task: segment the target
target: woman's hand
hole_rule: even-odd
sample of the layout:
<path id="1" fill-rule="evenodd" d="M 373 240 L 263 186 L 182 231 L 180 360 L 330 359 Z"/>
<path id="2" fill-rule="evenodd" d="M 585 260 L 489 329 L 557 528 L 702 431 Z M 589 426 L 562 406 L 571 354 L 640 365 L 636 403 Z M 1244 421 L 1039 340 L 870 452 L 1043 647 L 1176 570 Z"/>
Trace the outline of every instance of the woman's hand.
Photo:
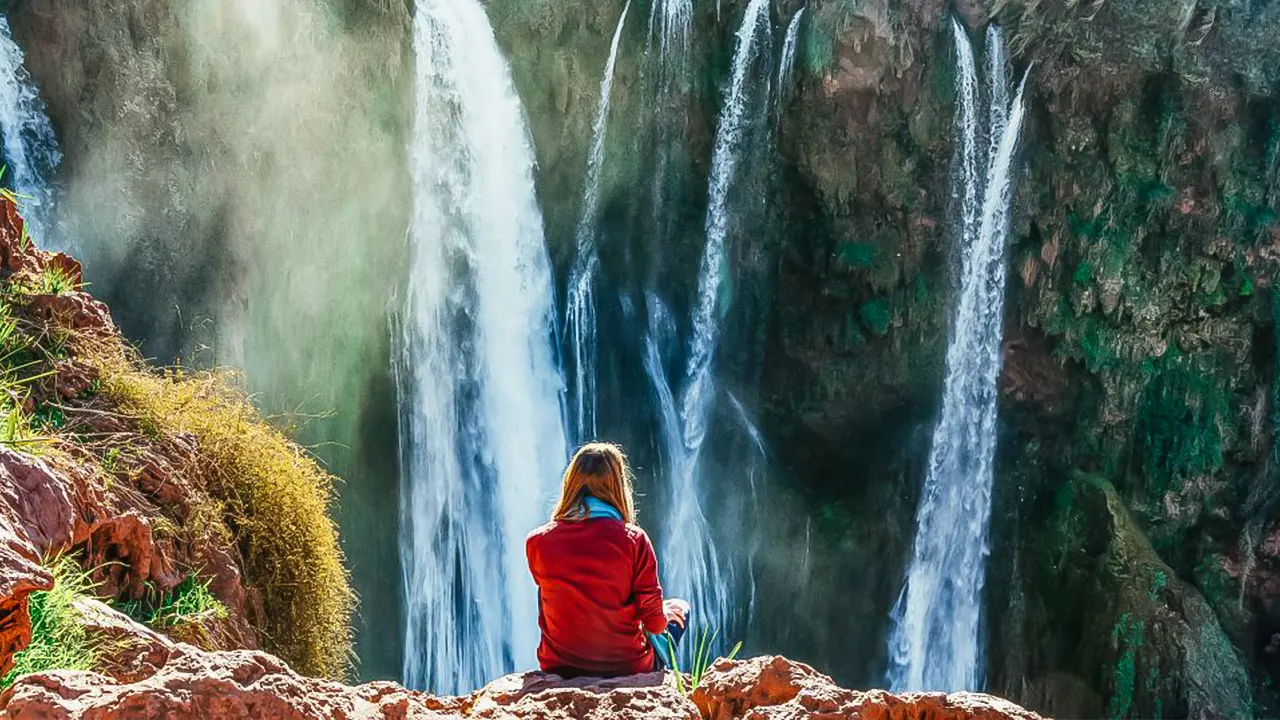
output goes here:
<path id="1" fill-rule="evenodd" d="M 685 625 L 690 608 L 689 604 L 685 601 L 673 598 L 665 600 L 663 604 L 664 613 L 669 623 L 674 623 L 682 629 Z"/>

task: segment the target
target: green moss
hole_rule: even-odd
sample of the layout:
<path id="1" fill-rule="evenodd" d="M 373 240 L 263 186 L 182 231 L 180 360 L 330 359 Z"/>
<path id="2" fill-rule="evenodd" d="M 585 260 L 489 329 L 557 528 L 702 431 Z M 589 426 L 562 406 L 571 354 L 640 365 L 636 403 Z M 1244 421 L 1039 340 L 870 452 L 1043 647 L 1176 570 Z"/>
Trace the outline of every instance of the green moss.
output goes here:
<path id="1" fill-rule="evenodd" d="M 844 241 L 838 247 L 836 253 L 838 260 L 846 267 L 853 270 L 864 270 L 870 268 L 878 258 L 879 252 L 877 247 L 872 243 L 852 241 Z"/>
<path id="2" fill-rule="evenodd" d="M 883 299 L 876 299 L 863 304 L 859 309 L 859 316 L 863 324 L 877 337 L 883 337 L 887 335 L 890 329 L 892 318 L 888 303 Z"/>
<path id="3" fill-rule="evenodd" d="M 1148 492 L 1157 496 L 1180 481 L 1217 472 L 1223 468 L 1225 440 L 1223 432 L 1233 421 L 1228 389 L 1222 386 L 1213 367 L 1212 359 L 1199 356 L 1183 356 L 1173 353 L 1157 364 L 1156 372 L 1140 399 L 1136 430 Z"/>
<path id="4" fill-rule="evenodd" d="M 916 304 L 921 306 L 926 305 L 930 302 L 932 295 L 928 288 L 928 285 L 924 275 L 917 275 L 915 285 L 915 295 L 914 300 Z"/>
<path id="5" fill-rule="evenodd" d="M 813 12 L 821 17 L 803 23 L 801 35 L 798 40 L 799 52 L 805 70 L 812 76 L 820 76 L 835 66 L 835 38 L 833 30 L 835 26 L 830 16 L 837 11 L 823 6 L 817 6 Z"/>
<path id="6" fill-rule="evenodd" d="M 1158 601 L 1161 594 L 1168 584 L 1168 576 L 1164 570 L 1158 568 L 1153 575 L 1152 582 L 1152 588 L 1148 595 L 1150 600 L 1154 601 Z"/>
<path id="7" fill-rule="evenodd" d="M 1073 275 L 1073 281 L 1078 284 L 1087 284 L 1091 282 L 1093 278 L 1093 272 L 1092 267 L 1088 261 L 1084 260 L 1078 264 Z"/>
<path id="8" fill-rule="evenodd" d="M 1084 239 L 1094 239 L 1100 236 L 1104 227 L 1103 217 L 1099 215 L 1086 217 L 1075 211 L 1071 211 L 1067 217 L 1067 225 L 1075 236 Z"/>
<path id="9" fill-rule="evenodd" d="M 867 341 L 865 336 L 860 326 L 859 320 L 855 314 L 849 313 L 845 318 L 840 338 L 838 340 L 838 349 L 842 351 L 851 351 L 863 347 Z"/>
<path id="10" fill-rule="evenodd" d="M 1127 717 L 1132 707 L 1138 679 L 1137 665 L 1138 661 L 1138 652 L 1143 645 L 1144 625 L 1142 621 L 1137 619 L 1131 620 L 1126 612 L 1120 616 L 1112 631 L 1112 640 L 1121 653 L 1113 669 L 1112 678 L 1113 690 L 1108 710 L 1108 717 L 1116 720 Z"/>

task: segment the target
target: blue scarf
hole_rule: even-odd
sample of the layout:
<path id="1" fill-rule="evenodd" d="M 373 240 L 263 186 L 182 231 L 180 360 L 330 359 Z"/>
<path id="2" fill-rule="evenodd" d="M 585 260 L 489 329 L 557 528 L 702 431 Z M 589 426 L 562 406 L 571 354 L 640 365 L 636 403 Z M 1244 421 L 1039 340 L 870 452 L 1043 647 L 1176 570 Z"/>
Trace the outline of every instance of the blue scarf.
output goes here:
<path id="1" fill-rule="evenodd" d="M 585 496 L 583 503 L 587 519 L 606 519 L 623 520 L 622 514 L 613 506 L 599 499 L 592 496 Z"/>
<path id="2" fill-rule="evenodd" d="M 582 502 L 586 513 L 587 520 L 608 519 L 622 521 L 623 517 L 617 508 L 593 496 L 586 496 Z M 657 635 L 646 632 L 653 648 L 665 667 L 672 668 L 670 650 L 666 635 Z"/>

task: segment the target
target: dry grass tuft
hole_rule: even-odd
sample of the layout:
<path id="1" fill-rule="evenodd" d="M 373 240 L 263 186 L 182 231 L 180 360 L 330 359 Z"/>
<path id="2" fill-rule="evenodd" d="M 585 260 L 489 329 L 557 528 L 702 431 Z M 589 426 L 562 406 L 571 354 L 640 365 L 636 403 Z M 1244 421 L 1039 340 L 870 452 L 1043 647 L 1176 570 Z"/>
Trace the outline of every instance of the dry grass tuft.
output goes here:
<path id="1" fill-rule="evenodd" d="M 244 558 L 247 581 L 262 593 L 264 617 L 260 627 L 267 649 L 289 662 L 299 673 L 341 680 L 350 671 L 352 657 L 350 622 L 356 602 L 334 524 L 328 512 L 334 499 L 333 478 L 303 449 L 265 422 L 230 372 L 186 372 L 180 369 L 153 371 L 117 338 L 77 343 L 77 354 L 100 371 L 101 395 L 116 404 L 118 411 L 136 418 L 143 432 L 191 434 L 198 442 L 197 454 L 206 491 L 218 504 Z"/>

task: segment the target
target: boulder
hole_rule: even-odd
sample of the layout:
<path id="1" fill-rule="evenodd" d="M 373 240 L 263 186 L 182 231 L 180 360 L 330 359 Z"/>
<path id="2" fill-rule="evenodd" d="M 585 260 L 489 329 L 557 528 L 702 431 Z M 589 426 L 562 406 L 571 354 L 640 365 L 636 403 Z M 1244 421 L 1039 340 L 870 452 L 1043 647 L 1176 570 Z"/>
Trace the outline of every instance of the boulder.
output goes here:
<path id="1" fill-rule="evenodd" d="M 1086 711 L 1073 703 L 1092 695 L 1104 698 L 1108 717 L 1254 717 L 1249 678 L 1244 663 L 1203 594 L 1166 564 L 1130 513 L 1117 489 L 1103 477 L 1080 475 L 1061 488 L 1047 529 L 1035 539 L 1035 553 L 1027 559 L 1031 587 L 1038 588 L 1031 604 L 1045 613 L 1034 621 L 1028 642 L 1062 631 L 1061 639 L 1040 642 L 1037 650 L 1057 659 L 1063 670 L 1081 679 L 1089 690 L 1045 695 L 1046 711 L 1066 717 Z M 1038 700 L 1034 694 L 1017 698 L 1029 704 Z"/>
<path id="2" fill-rule="evenodd" d="M 117 681 L 124 683 L 137 682 L 152 676 L 165 666 L 179 649 L 176 643 L 136 622 L 127 616 L 99 601 L 90 599 L 80 599 L 75 604 L 81 620 L 99 653 L 98 660 L 99 669 Z"/>
<path id="3" fill-rule="evenodd" d="M 806 665 L 775 656 L 765 656 L 739 662 L 721 660 L 711 667 L 691 697 L 705 720 L 798 720 L 810 718 L 836 720 L 1038 720 L 1039 715 L 999 698 L 975 693 L 912 693 L 897 695 L 881 691 L 858 692 L 841 688 L 831 679 Z"/>
<path id="4" fill-rule="evenodd" d="M 664 673 L 643 674 L 612 679 L 586 678 L 565 679 L 556 675 L 541 673 L 523 673 L 504 677 L 486 686 L 470 698 L 468 717 L 490 720 L 555 720 L 561 718 L 578 718 L 632 720 L 698 720 L 700 716 L 697 706 L 677 692 Z"/>
<path id="5" fill-rule="evenodd" d="M 152 529 L 166 518 L 143 494 L 123 483 L 107 487 L 86 468 L 53 457 L 40 458 L 0 448 L 0 675 L 12 668 L 12 655 L 30 641 L 30 624 L 27 599 L 31 592 L 52 588 L 53 579 L 40 563 L 44 559 L 75 551 L 84 567 L 90 568 L 96 594 L 108 598 L 137 600 L 152 592 L 167 592 L 180 584 L 185 576 L 176 567 L 200 567 L 215 595 L 226 604 L 231 614 L 213 633 L 218 648 L 255 648 L 258 639 L 248 619 L 256 611 L 256 601 L 241 583 L 242 572 L 232 550 L 205 538 L 190 548 L 178 548 L 171 539 L 157 537 Z M 176 473 L 157 461 L 138 474 L 166 492 L 191 493 Z M 143 493 L 150 486 L 138 482 Z"/>
<path id="6" fill-rule="evenodd" d="M 55 295 L 38 295 L 31 298 L 29 307 L 36 317 L 47 322 L 56 322 L 71 330 L 110 330 L 113 326 L 110 312 L 106 305 L 84 292 L 76 291 Z"/>

